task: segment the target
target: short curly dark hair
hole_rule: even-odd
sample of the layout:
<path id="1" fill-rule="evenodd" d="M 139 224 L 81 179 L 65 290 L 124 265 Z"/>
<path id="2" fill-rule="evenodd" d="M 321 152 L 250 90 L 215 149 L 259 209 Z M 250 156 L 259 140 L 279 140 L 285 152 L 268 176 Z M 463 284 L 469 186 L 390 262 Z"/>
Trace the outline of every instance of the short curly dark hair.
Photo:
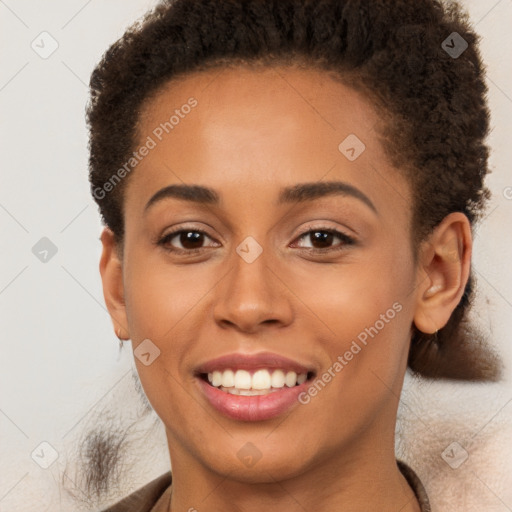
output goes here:
<path id="1" fill-rule="evenodd" d="M 488 148 L 485 144 L 490 120 L 483 66 L 477 45 L 479 38 L 471 29 L 468 16 L 456 2 L 445 4 L 436 0 L 169 0 L 161 3 L 125 33 L 105 54 L 90 78 L 91 99 L 86 113 L 90 132 L 90 180 L 92 193 L 99 206 L 104 223 L 111 228 L 121 245 L 124 233 L 123 214 L 123 191 L 129 176 L 106 188 L 115 171 L 130 159 L 138 141 L 137 124 L 143 105 L 171 80 L 195 71 L 233 66 L 300 64 L 335 74 L 342 82 L 365 94 L 382 116 L 381 140 L 392 164 L 403 172 L 411 185 L 414 199 L 412 236 L 416 245 L 451 212 L 463 212 L 473 224 L 481 217 L 489 192 L 483 182 L 488 170 Z M 499 374 L 497 358 L 466 319 L 473 293 L 473 275 L 462 299 L 447 325 L 434 336 L 414 331 L 408 365 L 413 371 L 428 377 L 474 380 L 496 380 Z"/>

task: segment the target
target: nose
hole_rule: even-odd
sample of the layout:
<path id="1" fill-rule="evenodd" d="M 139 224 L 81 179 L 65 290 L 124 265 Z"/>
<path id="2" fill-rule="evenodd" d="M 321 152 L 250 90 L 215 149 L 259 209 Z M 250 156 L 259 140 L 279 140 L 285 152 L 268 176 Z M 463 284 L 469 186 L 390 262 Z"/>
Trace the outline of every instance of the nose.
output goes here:
<path id="1" fill-rule="evenodd" d="M 289 291 L 279 270 L 280 266 L 270 260 L 266 249 L 253 261 L 249 262 L 235 252 L 233 256 L 231 268 L 216 288 L 217 292 L 214 308 L 214 319 L 222 328 L 233 327 L 244 333 L 254 333 L 268 325 L 272 325 L 282 327 L 291 323 L 293 315 L 293 309 L 290 299 L 293 295 Z"/>

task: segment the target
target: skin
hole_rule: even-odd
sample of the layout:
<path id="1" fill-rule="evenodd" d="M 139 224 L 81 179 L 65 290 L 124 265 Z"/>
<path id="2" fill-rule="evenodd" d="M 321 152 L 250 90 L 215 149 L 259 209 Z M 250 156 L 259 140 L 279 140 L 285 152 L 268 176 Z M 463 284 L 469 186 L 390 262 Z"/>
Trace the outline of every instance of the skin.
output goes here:
<path id="1" fill-rule="evenodd" d="M 403 383 L 413 324 L 429 334 L 444 326 L 461 298 L 470 271 L 471 235 L 469 220 L 461 213 L 451 213 L 419 248 L 416 260 L 411 243 L 412 193 L 409 182 L 388 163 L 375 129 L 379 119 L 369 99 L 319 71 L 278 67 L 261 71 L 245 68 L 204 71 L 167 84 L 142 110 L 139 126 L 139 144 L 193 95 L 199 103 L 138 165 L 128 181 L 124 199 L 125 236 L 122 256 L 108 227 L 102 233 L 103 252 L 100 264 L 105 299 L 117 334 L 136 347 L 148 337 L 162 352 L 148 367 L 134 358 L 145 393 L 165 425 L 173 472 L 172 511 L 259 511 L 264 507 L 288 511 L 367 510 L 419 512 L 419 504 L 395 462 L 394 435 L 398 402 Z M 318 377 L 328 370 L 364 329 L 375 324 L 397 302 L 402 308 L 306 406 L 298 403 L 278 418 L 257 422 L 236 421 L 219 414 L 203 396 L 193 373 L 196 365 L 229 353 L 275 352 L 314 368 Z M 362 191 L 373 203 L 377 213 L 356 197 L 335 194 L 299 204 L 276 204 L 280 188 L 300 183 L 342 181 Z M 161 187 L 183 183 L 209 186 L 217 191 L 222 201 L 216 206 L 169 198 L 156 202 L 144 213 L 145 204 Z M 184 229 L 207 231 L 201 242 L 187 245 L 183 237 L 175 236 L 166 248 L 203 248 L 195 255 L 175 255 L 154 242 L 182 225 Z M 349 134 L 355 134 L 367 147 L 352 163 L 337 148 Z M 248 235 L 254 238 L 264 251 L 249 264 L 235 250 Z M 335 237 L 323 245 L 306 233 L 320 228 L 337 230 L 356 240 L 350 245 Z M 236 453 L 250 441 L 262 456 L 251 468 L 242 463 Z"/>

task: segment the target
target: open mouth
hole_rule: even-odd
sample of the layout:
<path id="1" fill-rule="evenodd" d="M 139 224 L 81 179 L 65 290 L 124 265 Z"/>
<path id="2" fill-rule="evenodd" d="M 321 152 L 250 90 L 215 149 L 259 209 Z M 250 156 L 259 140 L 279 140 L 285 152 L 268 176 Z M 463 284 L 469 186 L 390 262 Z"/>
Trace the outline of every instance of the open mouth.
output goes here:
<path id="1" fill-rule="evenodd" d="M 281 369 L 262 369 L 251 371 L 243 369 L 228 369 L 199 374 L 200 378 L 211 386 L 231 395 L 250 396 L 265 395 L 285 389 L 299 386 L 314 379 L 315 373 L 311 371 L 303 373 L 298 373 Z"/>

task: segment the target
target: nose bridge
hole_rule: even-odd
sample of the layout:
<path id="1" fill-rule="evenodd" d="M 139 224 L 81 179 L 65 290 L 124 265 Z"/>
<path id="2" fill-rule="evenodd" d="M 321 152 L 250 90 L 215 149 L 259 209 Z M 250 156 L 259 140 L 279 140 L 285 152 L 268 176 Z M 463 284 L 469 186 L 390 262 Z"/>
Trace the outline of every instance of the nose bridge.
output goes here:
<path id="1" fill-rule="evenodd" d="M 234 324 L 244 330 L 255 330 L 262 322 L 276 321 L 285 322 L 289 321 L 291 310 L 282 288 L 282 284 L 275 274 L 275 260 L 272 256 L 270 248 L 265 248 L 254 238 L 250 236 L 244 239 L 235 249 L 230 260 L 231 269 L 226 276 L 223 286 L 219 287 L 219 293 L 215 303 L 215 317 L 217 322 Z"/>

